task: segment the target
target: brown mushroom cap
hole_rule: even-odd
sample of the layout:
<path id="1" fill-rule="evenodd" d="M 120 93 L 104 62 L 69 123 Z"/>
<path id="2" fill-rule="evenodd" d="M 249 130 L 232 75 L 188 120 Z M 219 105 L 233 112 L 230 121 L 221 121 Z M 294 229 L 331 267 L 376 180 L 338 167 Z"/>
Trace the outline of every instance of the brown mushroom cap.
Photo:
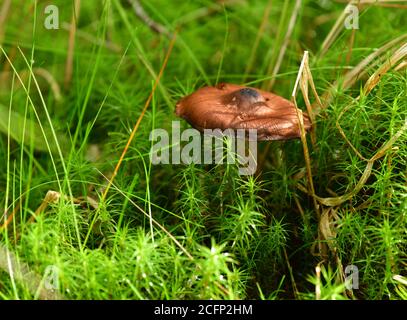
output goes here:
<path id="1" fill-rule="evenodd" d="M 216 86 L 210 86 L 204 87 L 181 99 L 176 106 L 176 115 L 185 119 L 195 128 L 201 131 L 204 129 L 257 129 L 257 140 L 283 140 L 300 137 L 300 130 L 296 111 L 293 103 L 275 94 L 255 88 L 226 83 L 223 83 Z M 305 129 L 309 130 L 311 126 L 308 116 L 304 111 L 303 116 Z"/>

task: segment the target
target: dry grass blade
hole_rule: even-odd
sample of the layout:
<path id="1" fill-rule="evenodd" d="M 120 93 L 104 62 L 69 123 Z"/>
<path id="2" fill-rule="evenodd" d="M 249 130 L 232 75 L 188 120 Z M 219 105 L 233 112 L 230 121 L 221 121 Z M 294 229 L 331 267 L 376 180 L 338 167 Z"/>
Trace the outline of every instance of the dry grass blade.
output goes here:
<path id="1" fill-rule="evenodd" d="M 311 253 L 315 256 L 317 256 L 323 259 L 318 265 L 318 267 L 324 263 L 329 258 L 328 253 L 328 249 L 332 254 L 339 270 L 338 279 L 339 282 L 344 283 L 345 279 L 342 262 L 338 254 L 336 243 L 335 241 L 337 233 L 337 229 L 339 228 L 338 222 L 340 221 L 340 217 L 337 214 L 337 210 L 333 208 L 329 207 L 330 208 L 323 208 L 322 211 L 321 218 L 318 225 L 318 239 L 313 244 L 311 248 Z M 319 253 L 315 252 L 315 247 L 318 245 Z M 353 297 L 352 291 L 346 293 L 351 297 Z M 318 284 L 316 287 L 316 294 L 318 291 Z"/>
<path id="2" fill-rule="evenodd" d="M 384 45 L 373 52 L 365 58 L 357 65 L 351 70 L 341 79 L 335 82 L 322 96 L 321 102 L 323 100 L 322 108 L 326 108 L 331 102 L 340 85 L 344 90 L 350 87 L 358 80 L 367 74 L 367 72 L 379 64 L 397 45 L 404 42 L 407 38 L 407 34 L 405 34 L 388 42 Z M 313 108 L 318 108 L 315 104 Z M 315 110 L 315 112 L 319 112 L 319 110 Z M 384 58 L 381 56 L 385 56 Z"/>
<path id="3" fill-rule="evenodd" d="M 346 7 L 344 9 L 341 14 L 337 19 L 334 25 L 323 42 L 321 46 L 320 52 L 318 56 L 318 59 L 322 58 L 328 51 L 331 46 L 340 33 L 344 26 L 344 22 L 346 18 L 347 14 L 348 11 L 353 4 L 352 3 L 348 3 Z"/>
<path id="4" fill-rule="evenodd" d="M 351 105 L 350 103 L 348 106 L 343 109 L 339 115 L 337 120 L 336 122 L 336 126 L 340 134 L 344 139 L 345 141 L 351 148 L 360 159 L 364 161 L 370 161 L 362 155 L 353 145 L 347 137 L 345 133 L 339 123 L 340 120 L 345 113 L 353 107 L 352 103 Z"/>
<path id="5" fill-rule="evenodd" d="M 3 4 L 0 11 L 0 44 L 2 43 L 4 36 L 4 32 L 5 28 L 4 25 L 6 21 L 9 11 L 11 3 L 11 0 L 4 0 Z"/>
<path id="6" fill-rule="evenodd" d="M 303 94 L 306 94 L 306 97 L 303 97 L 309 101 L 308 94 L 308 85 L 310 86 L 315 99 L 315 104 L 321 107 L 322 103 L 320 98 L 317 92 L 314 82 L 310 67 L 309 66 L 309 55 L 308 51 L 304 51 L 303 59 L 302 60 L 293 91 L 294 96 L 297 92 L 299 84 Z M 307 110 L 311 119 L 313 127 L 315 124 L 314 122 L 316 113 L 315 106 L 307 105 Z"/>
<path id="7" fill-rule="evenodd" d="M 299 122 L 301 134 L 301 140 L 303 147 L 304 157 L 306 164 L 307 173 L 307 177 L 309 192 L 311 194 L 315 194 L 315 192 L 312 175 L 311 162 L 309 154 L 309 151 L 306 139 L 306 132 L 304 128 L 303 115 L 302 111 L 298 108 L 298 107 L 296 102 L 294 98 L 294 105 L 295 105 Z M 314 208 L 319 222 L 320 217 L 319 208 L 319 207 L 314 197 L 313 204 L 314 202 Z"/>
<path id="8" fill-rule="evenodd" d="M 383 58 L 378 57 L 385 55 L 384 59 L 386 59 L 387 54 L 393 50 L 398 45 L 407 39 L 407 34 L 403 35 L 390 41 L 381 47 L 376 50 L 364 59 L 356 66 L 352 70 L 348 72 L 343 80 L 343 88 L 345 89 L 351 87 L 355 82 L 366 74 L 371 69 L 381 62 Z M 377 57 L 378 59 L 374 61 Z M 373 61 L 375 62 L 371 63 Z"/>
<path id="9" fill-rule="evenodd" d="M 296 109 L 301 135 L 300 135 L 303 148 L 304 158 L 306 165 L 307 179 L 309 194 L 315 195 L 315 191 L 313 182 L 311 164 L 306 136 L 306 132 L 304 127 L 303 116 L 302 111 L 298 108 L 296 100 L 296 95 L 299 84 L 300 85 L 303 95 L 306 100 L 308 99 L 308 85 L 311 81 L 312 77 L 308 64 L 308 53 L 309 52 L 305 51 L 301 63 L 295 84 L 293 90 L 291 97 Z M 320 220 L 320 209 L 315 197 L 312 197 L 315 212 L 318 223 Z M 318 242 L 318 248 L 320 256 L 326 256 L 326 249 L 319 240 Z M 313 110 L 309 106 L 309 115 L 313 114 Z M 320 231 L 318 229 L 318 239 L 321 239 Z M 313 87 L 314 94 L 317 96 L 315 87 Z M 314 124 L 312 121 L 312 127 Z"/>
<path id="10" fill-rule="evenodd" d="M 328 246 L 331 251 L 331 252 L 336 253 L 336 248 L 334 240 L 335 240 L 337 234 L 336 225 L 339 220 L 339 216 L 336 214 L 336 210 L 330 207 L 331 208 L 327 208 L 322 211 L 321 219 L 319 225 L 319 229 L 321 233 L 322 237 L 322 238 Z"/>
<path id="11" fill-rule="evenodd" d="M 393 280 L 397 281 L 407 286 L 407 278 L 400 275 L 394 275 L 393 278 Z"/>
<path id="12" fill-rule="evenodd" d="M 321 268 L 319 263 L 315 268 L 316 278 L 315 290 L 316 300 L 320 300 L 321 298 Z"/>
<path id="13" fill-rule="evenodd" d="M 296 2 L 290 19 L 284 39 L 284 40 L 279 50 L 279 54 L 271 75 L 271 79 L 266 87 L 267 91 L 270 91 L 273 86 L 275 81 L 275 77 L 278 73 L 280 68 L 291 36 L 294 29 L 295 25 L 301 6 L 302 1 L 300 0 L 296 0 Z"/>
<path id="14" fill-rule="evenodd" d="M 251 51 L 250 57 L 245 70 L 245 77 L 242 82 L 245 82 L 246 80 L 247 75 L 251 72 L 255 58 L 256 54 L 260 41 L 262 37 L 270 15 L 272 4 L 272 0 L 269 0 L 265 10 L 263 16 L 255 41 L 253 47 Z"/>
<path id="15" fill-rule="evenodd" d="M 304 209 L 302 207 L 297 195 L 294 192 L 293 196 L 294 200 L 299 212 L 300 212 L 301 217 L 305 226 L 307 226 L 308 229 L 310 229 L 310 223 L 308 218 L 307 215 L 305 215 Z"/>
<path id="16" fill-rule="evenodd" d="M 293 293 L 297 300 L 299 297 L 299 293 L 294 276 L 292 267 L 289 261 L 289 258 L 287 252 L 285 248 L 283 248 L 283 250 L 284 256 L 286 261 L 290 276 L 290 278 L 292 285 Z"/>
<path id="17" fill-rule="evenodd" d="M 80 0 L 75 0 L 74 7 L 74 11 L 72 14 L 71 24 L 71 28 L 69 34 L 68 47 L 66 64 L 65 69 L 65 76 L 64 83 L 65 89 L 68 89 L 70 85 L 72 79 L 73 69 L 73 59 L 75 43 L 76 25 L 77 22 L 79 18 L 80 6 Z"/>
<path id="18" fill-rule="evenodd" d="M 313 195 L 318 202 L 326 206 L 337 206 L 347 201 L 356 195 L 363 187 L 371 174 L 374 162 L 384 156 L 386 153 L 399 138 L 407 129 L 407 118 L 404 124 L 400 130 L 390 139 L 368 160 L 364 171 L 360 179 L 352 191 L 348 193 L 341 196 L 335 197 L 331 197 L 323 198 L 316 195 Z M 302 186 L 298 184 L 298 188 L 312 196 L 312 193 Z"/>
<path id="19" fill-rule="evenodd" d="M 321 46 L 320 52 L 318 56 L 318 59 L 322 58 L 328 51 L 340 33 L 343 29 L 345 25 L 345 20 L 351 8 L 356 5 L 363 11 L 365 5 L 387 5 L 385 4 L 391 5 L 387 2 L 400 2 L 402 1 L 380 0 L 352 0 L 350 1 L 346 0 L 347 5 L 346 6 L 340 15 L 337 19 L 334 25 L 323 42 Z M 399 6 L 403 7 L 405 6 L 395 4 L 395 6 Z M 354 29 L 352 32 L 352 38 L 354 35 Z"/>
<path id="20" fill-rule="evenodd" d="M 312 124 L 311 131 L 311 139 L 314 149 L 316 148 L 316 127 L 315 114 L 312 105 L 310 101 L 309 96 L 308 86 L 310 85 L 317 103 L 320 107 L 322 104 L 316 90 L 313 79 L 312 74 L 309 67 L 309 58 L 308 53 L 306 50 L 304 53 L 304 68 L 302 72 L 302 76 L 300 80 L 300 85 L 301 91 L 303 95 L 307 110 L 309 116 Z"/>
<path id="21" fill-rule="evenodd" d="M 378 83 L 383 75 L 386 73 L 400 61 L 407 57 L 407 43 L 404 43 L 390 58 L 390 59 L 385 62 L 382 66 L 375 71 L 367 81 L 363 89 L 364 95 L 367 95 Z"/>
<path id="22" fill-rule="evenodd" d="M 338 279 L 341 283 L 345 283 L 345 277 L 343 269 L 343 265 L 341 260 L 338 254 L 337 245 L 336 241 L 337 231 L 340 226 L 339 224 L 340 218 L 338 214 L 336 208 L 329 207 L 323 209 L 320 222 L 318 227 L 320 232 L 319 234 L 321 238 L 318 240 L 323 242 L 324 249 L 328 248 L 332 254 L 334 258 L 337 265 L 337 269 L 339 270 Z M 345 291 L 350 297 L 354 296 L 351 291 Z M 327 250 L 325 250 L 325 254 L 324 258 L 328 259 Z"/>
<path id="23" fill-rule="evenodd" d="M 351 59 L 353 48 L 355 41 L 355 37 L 357 29 L 356 28 L 352 28 L 350 39 L 349 38 L 348 52 L 346 56 L 346 65 L 350 65 L 349 64 L 351 60 Z M 358 5 L 358 10 L 360 9 L 360 5 Z"/>
<path id="24" fill-rule="evenodd" d="M 406 60 L 404 61 L 403 61 L 393 69 L 396 71 L 400 71 L 405 68 L 407 67 L 407 60 Z"/>
<path id="25" fill-rule="evenodd" d="M 406 0 L 334 0 L 337 2 L 347 3 L 352 4 L 371 5 L 387 6 L 387 5 L 391 6 L 392 5 L 397 5 L 397 3 L 402 2 L 406 2 Z"/>
<path id="26" fill-rule="evenodd" d="M 371 77 L 367 81 L 364 87 L 363 92 L 366 96 L 379 82 L 383 75 L 389 71 L 393 67 L 401 60 L 403 60 L 407 55 L 407 43 L 405 43 L 401 48 L 394 53 L 389 60 L 385 61 L 383 65 L 377 69 Z M 353 145 L 346 136 L 342 128 L 339 123 L 342 117 L 348 110 L 352 108 L 352 103 L 350 105 L 343 109 L 339 115 L 336 124 L 337 129 L 338 127 L 339 132 L 344 139 L 351 148 L 359 158 L 365 161 L 370 161 L 364 157 L 359 152 Z M 357 100 L 361 97 L 359 96 L 355 99 Z"/>
<path id="27" fill-rule="evenodd" d="M 8 210 L 5 210 L 5 211 L 3 215 L 2 219 L 5 219 L 5 221 L 0 227 L 0 232 L 7 228 L 9 224 L 13 221 L 15 214 L 19 211 L 20 207 L 20 203 L 17 203 L 16 207 L 14 209 L 11 213 L 12 214 L 8 214 Z"/>
<path id="28" fill-rule="evenodd" d="M 311 118 L 312 126 L 314 126 L 313 110 L 311 108 L 308 97 L 308 84 L 312 76 L 309 69 L 308 62 L 308 53 L 309 52 L 305 51 L 301 63 L 297 77 L 292 94 L 292 100 L 296 108 L 297 115 L 299 123 L 301 133 L 301 137 L 306 165 L 308 182 L 308 186 L 311 194 L 315 194 L 312 176 L 311 162 L 306 138 L 306 132 L 304 127 L 303 116 L 302 111 L 298 108 L 296 100 L 296 96 L 299 84 L 300 86 L 305 100 L 308 100 L 306 103 L 309 108 L 308 112 Z M 315 199 L 313 201 L 316 214 L 319 222 L 320 216 L 319 207 Z M 314 92 L 316 93 L 315 87 Z"/>
<path id="29" fill-rule="evenodd" d="M 111 178 L 109 181 L 107 186 L 102 195 L 102 200 L 105 200 L 108 192 L 111 186 L 114 179 L 117 174 L 122 162 L 135 135 L 147 109 L 148 108 L 156 89 L 164 71 L 168 62 L 171 53 L 176 39 L 176 32 L 171 41 L 168 49 L 162 66 L 158 75 L 155 80 L 152 90 L 137 121 L 132 131 L 124 149 L 115 168 Z"/>

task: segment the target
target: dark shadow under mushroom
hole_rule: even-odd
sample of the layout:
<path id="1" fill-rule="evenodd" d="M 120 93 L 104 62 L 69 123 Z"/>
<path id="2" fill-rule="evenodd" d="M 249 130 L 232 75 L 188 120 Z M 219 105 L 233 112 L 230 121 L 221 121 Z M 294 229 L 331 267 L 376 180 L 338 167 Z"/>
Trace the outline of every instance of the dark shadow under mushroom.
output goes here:
<path id="1" fill-rule="evenodd" d="M 255 88 L 226 83 L 223 83 L 216 86 L 210 86 L 204 87 L 181 99 L 176 106 L 176 114 L 186 120 L 195 128 L 201 131 L 205 129 L 257 129 L 257 140 L 285 140 L 300 137 L 300 131 L 298 119 L 295 107 L 292 102 L 272 93 Z M 311 124 L 308 116 L 304 111 L 303 115 L 304 129 L 309 131 Z"/>

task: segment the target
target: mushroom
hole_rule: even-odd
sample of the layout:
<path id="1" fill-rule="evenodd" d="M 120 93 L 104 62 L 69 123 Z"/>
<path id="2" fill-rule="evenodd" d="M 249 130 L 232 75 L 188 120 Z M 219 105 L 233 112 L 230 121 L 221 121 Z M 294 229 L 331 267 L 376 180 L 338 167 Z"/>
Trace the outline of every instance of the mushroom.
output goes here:
<path id="1" fill-rule="evenodd" d="M 206 86 L 183 98 L 176 104 L 176 115 L 183 118 L 187 121 L 195 128 L 202 132 L 205 129 L 257 129 L 257 140 L 284 140 L 300 137 L 300 129 L 297 115 L 295 107 L 292 102 L 272 93 L 255 88 L 226 83 L 223 83 L 216 86 Z M 310 130 L 311 124 L 308 115 L 304 113 L 303 118 L 304 126 L 305 130 Z"/>

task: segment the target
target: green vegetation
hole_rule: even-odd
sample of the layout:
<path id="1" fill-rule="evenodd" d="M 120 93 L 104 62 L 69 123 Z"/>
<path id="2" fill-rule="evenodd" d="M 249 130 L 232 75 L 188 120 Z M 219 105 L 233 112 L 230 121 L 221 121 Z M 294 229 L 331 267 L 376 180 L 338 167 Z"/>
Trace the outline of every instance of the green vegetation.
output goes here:
<path id="1" fill-rule="evenodd" d="M 142 0 L 144 11 L 163 28 L 159 34 L 137 16 L 129 2 L 124 0 L 84 1 L 33 1 L 3 0 L 0 6 L 0 201 L 0 299 L 66 298 L 75 299 L 407 299 L 406 263 L 407 218 L 406 175 L 407 58 L 406 7 L 395 1 L 395 7 L 360 3 L 359 30 L 347 30 L 339 23 L 338 32 L 330 33 L 347 5 L 339 1 L 266 1 L 192 1 Z M 149 160 L 151 130 L 158 127 L 170 130 L 176 101 L 199 87 L 223 82 L 242 83 L 270 90 L 289 99 L 293 90 L 304 50 L 309 51 L 309 66 L 323 107 L 308 90 L 316 120 L 315 142 L 307 135 L 309 154 L 304 155 L 301 139 L 258 144 L 259 171 L 253 176 L 239 176 L 236 165 L 152 165 Z M 106 189 L 135 124 L 140 116 L 162 65 L 173 34 L 179 30 L 166 67 L 110 189 Z M 49 30 L 44 27 L 45 7 L 52 2 L 59 8 L 59 29 Z M 345 290 L 345 268 L 350 265 L 359 268 L 359 289 Z M 54 293 L 47 284 L 50 265 L 58 276 Z M 309 162 L 316 196 L 314 202 L 307 177 L 306 158 Z M 299 108 L 306 110 L 306 100 L 298 89 L 296 100 Z M 71 20 L 76 3 L 78 20 Z M 358 64 L 370 56 L 372 61 L 365 65 Z M 190 127 L 182 120 L 182 128 Z"/>

